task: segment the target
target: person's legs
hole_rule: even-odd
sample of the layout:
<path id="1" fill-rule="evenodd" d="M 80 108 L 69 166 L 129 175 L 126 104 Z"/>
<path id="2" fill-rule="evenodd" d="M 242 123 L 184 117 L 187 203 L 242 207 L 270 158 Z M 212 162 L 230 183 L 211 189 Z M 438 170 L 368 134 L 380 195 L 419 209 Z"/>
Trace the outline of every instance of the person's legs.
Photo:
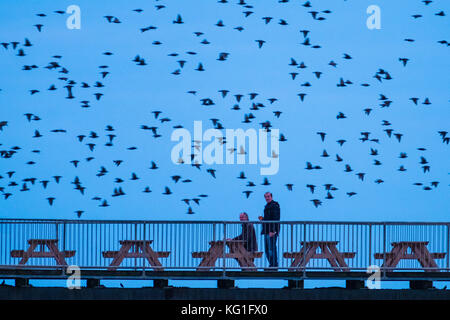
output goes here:
<path id="1" fill-rule="evenodd" d="M 271 255 L 270 266 L 273 267 L 278 267 L 278 263 L 277 244 L 277 235 L 272 236 L 274 237 L 270 237 L 270 249 Z"/>
<path id="2" fill-rule="evenodd" d="M 277 236 L 270 237 L 267 233 L 265 236 L 265 249 L 266 257 L 269 263 L 269 267 L 278 267 L 277 254 L 277 248 L 276 246 Z"/>
<path id="3" fill-rule="evenodd" d="M 268 234 L 264 234 L 264 240 L 265 250 L 265 254 L 270 266 L 271 261 L 270 248 L 270 238 Z"/>

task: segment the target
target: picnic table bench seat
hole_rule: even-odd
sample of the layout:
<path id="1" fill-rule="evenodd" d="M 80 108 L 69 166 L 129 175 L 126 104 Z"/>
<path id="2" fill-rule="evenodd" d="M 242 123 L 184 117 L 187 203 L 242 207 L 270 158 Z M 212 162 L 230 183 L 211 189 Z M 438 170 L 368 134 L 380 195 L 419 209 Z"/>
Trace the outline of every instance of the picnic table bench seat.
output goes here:
<path id="1" fill-rule="evenodd" d="M 23 258 L 25 255 L 26 251 L 24 250 L 11 250 L 10 255 L 15 258 Z M 64 258 L 70 258 L 75 256 L 76 251 L 74 250 L 66 250 L 64 251 L 60 251 L 60 254 L 62 254 Z M 39 255 L 39 257 L 54 257 L 54 254 L 51 252 L 40 252 Z"/>
<path id="2" fill-rule="evenodd" d="M 58 247 L 58 239 L 28 239 L 27 242 L 29 246 L 27 250 L 11 250 L 10 253 L 11 257 L 16 258 L 22 258 L 18 264 L 21 265 L 25 265 L 30 258 L 54 258 L 59 266 L 60 265 L 67 266 L 67 263 L 64 258 L 69 258 L 74 256 L 76 252 L 75 250 L 66 250 L 60 251 Z M 47 246 L 48 251 L 44 251 Z"/>
<path id="3" fill-rule="evenodd" d="M 139 258 L 146 259 L 155 271 L 163 271 L 163 268 L 159 258 L 166 258 L 170 255 L 171 251 L 154 251 L 150 246 L 153 242 L 153 240 L 120 240 L 119 242 L 121 246 L 120 250 L 116 251 L 103 251 L 102 254 L 104 258 L 113 258 L 109 266 L 108 270 L 114 270 L 119 267 L 124 259 L 129 258 Z"/>
<path id="4" fill-rule="evenodd" d="M 433 253 L 430 253 L 430 256 L 434 259 L 443 259 L 446 257 L 446 253 L 442 252 L 437 252 Z M 414 254 L 404 254 L 403 257 L 405 259 L 416 259 L 416 255 Z M 375 253 L 374 255 L 375 259 L 384 259 L 384 253 Z M 390 252 L 386 252 L 386 258 L 389 259 L 393 257 L 394 257 L 394 253 Z"/>
<path id="5" fill-rule="evenodd" d="M 323 259 L 327 260 L 335 271 L 348 271 L 349 269 L 347 264 L 344 259 L 346 258 L 353 259 L 357 253 L 353 252 L 341 252 L 337 249 L 338 241 L 301 241 L 300 243 L 302 247 L 296 252 L 284 252 L 283 255 L 284 258 L 293 260 L 290 267 L 295 270 L 300 270 L 306 267 L 308 263 L 311 259 Z"/>
<path id="6" fill-rule="evenodd" d="M 431 252 L 427 249 L 428 241 L 402 241 L 398 242 L 391 242 L 392 248 L 391 252 L 377 253 L 374 254 L 375 259 L 379 259 L 384 260 L 382 267 L 395 268 L 400 261 L 404 259 L 409 260 L 418 260 L 422 267 L 426 271 L 430 271 L 435 270 L 439 271 L 439 267 L 435 261 L 435 259 L 442 259 L 446 257 L 446 253 L 442 252 Z"/>

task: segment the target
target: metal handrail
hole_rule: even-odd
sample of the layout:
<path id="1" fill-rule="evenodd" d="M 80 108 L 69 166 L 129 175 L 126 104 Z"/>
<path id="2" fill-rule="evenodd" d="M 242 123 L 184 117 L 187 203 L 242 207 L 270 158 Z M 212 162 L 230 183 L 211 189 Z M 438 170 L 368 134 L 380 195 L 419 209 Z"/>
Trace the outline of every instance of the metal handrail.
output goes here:
<path id="1" fill-rule="evenodd" d="M 68 259 L 68 263 L 78 265 L 83 268 L 107 268 L 110 261 L 101 257 L 101 252 L 119 248 L 119 240 L 155 240 L 153 244 L 155 251 L 172 251 L 166 260 L 162 259 L 163 269 L 180 269 L 195 270 L 199 261 L 192 258 L 191 253 L 195 251 L 208 251 L 208 241 L 225 239 L 239 232 L 240 221 L 196 221 L 174 220 L 78 220 L 56 219 L 10 219 L 0 218 L 0 266 L 17 266 L 18 260 L 10 255 L 12 250 L 26 250 L 26 240 L 33 238 L 56 238 L 61 251 L 76 250 L 76 256 Z M 294 259 L 280 257 L 280 253 L 305 251 L 305 246 L 301 247 L 301 241 L 339 241 L 340 252 L 355 251 L 357 259 L 347 259 L 350 271 L 364 270 L 375 261 L 374 254 L 382 254 L 385 259 L 379 260 L 379 265 L 386 261 L 391 243 L 398 241 L 429 241 L 429 252 L 437 250 L 445 254 L 445 260 L 436 261 L 438 266 L 435 270 L 450 271 L 450 222 L 414 222 L 392 221 L 387 222 L 349 221 L 277 221 L 280 225 L 281 231 L 278 241 L 280 268 L 287 270 L 299 270 L 290 266 Z M 134 258 L 116 269 L 150 270 L 154 268 L 141 259 Z M 233 270 L 242 268 L 230 259 L 226 258 L 225 242 L 221 257 L 222 261 L 215 266 L 215 270 Z M 305 267 L 299 269 L 304 272 L 311 270 L 333 270 L 326 260 L 312 261 Z M 416 262 L 402 261 L 395 270 L 425 270 Z M 264 254 L 255 264 L 259 270 L 268 266 Z M 41 267 L 63 267 L 49 261 L 44 262 Z M 260 221 L 248 221 L 258 228 L 262 224 L 274 222 Z M 258 244 L 259 251 L 264 251 L 264 246 L 260 238 Z M 383 267 L 382 272 L 393 271 L 389 268 Z M 36 264 L 29 264 L 21 267 L 32 267 Z"/>

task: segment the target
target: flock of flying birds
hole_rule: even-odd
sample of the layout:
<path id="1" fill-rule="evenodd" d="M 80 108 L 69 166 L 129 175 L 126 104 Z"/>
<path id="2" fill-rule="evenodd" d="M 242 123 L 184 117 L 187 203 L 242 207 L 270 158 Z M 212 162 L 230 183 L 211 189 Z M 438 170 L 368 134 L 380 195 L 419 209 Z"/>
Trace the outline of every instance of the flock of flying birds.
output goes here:
<path id="1" fill-rule="evenodd" d="M 26 88 L 31 96 L 51 94 L 56 91 L 64 91 L 68 100 L 78 99 L 81 108 L 89 108 L 102 102 L 104 88 L 113 76 L 109 66 L 105 64 L 98 67 L 98 79 L 89 81 L 71 78 L 70 66 L 65 65 L 63 55 L 54 55 L 47 65 L 23 65 L 22 72 L 33 72 L 38 69 L 47 69 L 55 73 L 55 83 L 48 84 L 48 89 Z M 242 124 L 252 124 L 259 110 L 272 108 L 273 118 L 261 120 L 258 125 L 270 132 L 274 120 L 282 119 L 284 111 L 277 107 L 278 98 L 274 97 L 267 98 L 256 92 L 241 93 L 219 88 L 214 96 L 199 98 L 199 105 L 212 107 L 218 103 L 217 99 L 231 99 L 231 112 L 239 112 L 246 107 L 250 108 L 242 114 Z M 71 183 L 75 192 L 85 195 L 89 193 L 89 189 L 78 176 L 68 178 L 62 174 L 40 177 L 20 177 L 21 166 L 0 172 L 0 191 L 4 200 L 13 201 L 15 193 L 28 191 L 39 187 L 45 190 L 49 184 Z M 74 143 L 84 144 L 89 155 L 83 159 L 73 159 L 68 165 L 78 169 L 81 163 L 95 161 L 96 151 L 105 138 L 105 147 L 113 147 L 118 132 L 112 125 L 106 124 L 103 133 L 99 134 L 97 130 L 73 135 Z M 0 59 L 5 55 L 15 55 L 18 60 L 33 54 L 31 48 L 37 45 L 30 36 L 21 40 L 4 42 L 0 39 Z M 343 171 L 362 181 L 368 180 L 367 173 L 353 168 L 345 160 L 345 156 L 341 154 L 328 154 L 326 147 L 329 137 L 325 131 L 318 131 L 317 142 L 324 145 L 323 153 L 318 156 L 342 163 Z M 319 185 L 306 182 L 304 186 L 295 186 L 309 190 L 312 199 L 308 199 L 317 208 L 326 200 L 333 199 L 339 187 L 330 183 Z M 168 138 L 161 130 L 167 128 L 173 120 L 165 115 L 165 110 L 152 110 L 154 121 L 161 125 L 141 124 L 139 129 L 150 133 L 154 139 Z M 237 34 L 245 33 L 245 18 L 258 15 L 254 6 L 242 0 L 232 4 L 230 0 L 218 0 L 219 5 L 231 5 L 241 7 L 244 25 L 234 26 L 227 26 L 222 19 L 215 24 L 216 28 L 233 28 Z M 362 132 L 359 140 L 363 143 L 367 142 L 369 155 L 373 157 L 373 166 L 383 165 L 378 148 L 381 138 L 370 132 Z M 0 145 L 0 161 L 2 169 L 14 164 L 13 159 L 19 153 L 29 151 L 17 146 L 6 147 L 4 140 Z M 176 66 L 169 76 L 180 77 L 190 62 L 188 57 L 198 55 L 196 51 L 187 51 L 183 57 L 178 53 L 169 51 L 168 56 L 176 60 Z M 194 182 L 189 178 L 173 174 L 165 187 L 159 192 L 147 185 L 142 189 L 143 193 L 159 193 L 165 196 L 173 196 L 174 192 L 170 183 L 188 184 Z M 141 179 L 136 172 L 131 172 L 129 177 L 115 177 L 111 198 L 126 196 L 125 185 L 127 181 L 135 181 Z M 298 80 L 308 67 L 307 63 L 292 56 L 286 63 L 291 70 L 285 77 L 292 80 Z M 236 178 L 246 183 L 242 193 L 244 198 L 249 198 L 257 184 L 265 186 L 271 185 L 269 177 L 261 177 L 262 183 L 251 181 L 242 170 L 237 174 Z M 311 15 L 311 23 L 326 23 L 327 16 L 334 14 L 331 10 L 315 10 L 311 2 L 307 1 L 300 5 Z M 217 170 L 213 167 L 204 169 L 202 164 L 196 161 L 197 153 L 201 142 L 195 141 L 191 156 L 192 166 L 215 179 Z M 111 166 L 117 167 L 127 165 L 124 159 L 111 159 L 110 163 L 100 163 L 96 176 L 100 178 L 111 173 Z M 385 134 L 385 138 L 394 139 L 401 143 L 405 133 L 395 130 L 389 120 L 383 120 L 381 126 Z M 364 87 L 371 87 L 371 80 L 380 83 L 394 80 L 387 68 L 379 68 L 370 81 L 359 84 Z M 50 13 L 36 13 L 39 23 L 29 26 L 36 32 L 42 33 L 46 32 L 45 20 L 50 14 L 65 15 L 65 11 L 58 10 Z M 321 49 L 321 45 L 313 44 L 311 31 L 301 27 L 299 31 L 302 38 L 300 45 L 314 49 Z M 426 148 L 418 146 L 417 150 L 421 152 L 418 163 L 425 175 L 431 170 L 431 164 L 426 153 Z M 194 214 L 193 204 L 200 205 L 200 201 L 209 195 L 199 194 L 188 198 L 178 199 L 186 204 L 188 214 Z M 262 25 L 278 24 L 282 26 L 290 25 L 287 20 L 264 15 L 260 17 Z M 330 59 L 327 68 L 338 70 L 342 61 L 354 59 L 348 51 L 339 58 Z M 134 64 L 139 68 L 145 68 L 148 64 L 148 57 L 138 54 L 123 63 Z M 432 103 L 432 97 L 409 97 L 409 103 L 415 106 L 429 107 Z M 295 93 L 299 103 L 307 103 L 307 88 L 313 85 L 307 80 L 300 85 L 306 92 Z M 23 114 L 25 122 L 37 124 L 46 118 L 32 112 Z M 426 192 L 439 187 L 440 181 L 414 182 Z M 436 139 L 441 139 L 444 148 L 450 141 L 450 134 L 443 129 L 436 132 Z M 101 207 L 110 207 L 109 197 L 92 195 L 92 199 Z M 389 108 L 393 100 L 384 94 L 379 93 L 380 108 Z M 171 22 L 181 28 L 188 25 L 181 12 L 175 16 Z M 123 24 L 122 18 L 106 14 L 103 18 L 106 24 Z M 205 46 L 210 44 L 204 31 L 193 31 L 193 39 L 204 38 L 200 43 Z M 219 63 L 226 63 L 233 52 L 218 52 L 216 58 Z M 322 166 L 315 164 L 313 159 L 306 162 L 304 169 L 308 171 L 322 170 Z M 355 85 L 351 80 L 340 77 L 336 84 L 338 88 Z M 44 139 L 48 133 L 36 128 L 31 139 Z M 241 145 L 237 148 L 227 148 L 227 153 L 246 154 L 245 148 Z M 148 24 L 135 31 L 142 34 L 159 28 Z M 260 50 L 265 50 L 266 41 L 262 39 L 255 39 L 253 45 Z M 211 118 L 213 127 L 220 130 L 225 129 L 221 119 Z M 7 130 L 10 123 L 7 119 L 0 119 L 0 135 Z M 435 19 L 446 19 L 446 12 L 436 9 L 433 15 Z M 436 45 L 445 50 L 450 44 L 447 40 L 436 39 Z M 401 65 L 407 69 L 410 59 L 406 57 L 395 57 Z M 203 72 L 207 69 L 207 64 L 201 62 L 195 65 L 194 71 Z M 310 72 L 318 82 L 327 70 Z M 67 130 L 60 128 L 50 130 L 50 134 L 68 134 Z M 339 111 L 336 115 L 336 121 L 346 121 L 347 115 Z M 148 170 L 159 170 L 157 162 L 151 160 Z M 156 12 L 166 9 L 166 5 L 158 2 L 155 6 Z M 285 182 L 286 191 L 290 192 L 294 190 L 294 183 Z M 370 117 L 373 107 L 361 110 L 364 116 Z M 45 197 L 51 207 L 57 200 L 55 196 Z M 408 159 L 408 153 L 402 150 L 398 154 L 399 159 Z M 129 9 L 135 14 L 144 15 L 146 10 L 140 9 Z M 191 90 L 185 93 L 197 98 L 199 91 Z M 342 147 L 348 141 L 344 138 L 335 141 Z M 74 211 L 79 218 L 85 212 L 81 208 Z M 433 6 L 433 0 L 422 1 L 424 6 Z M 288 141 L 287 137 L 282 133 L 279 138 L 282 143 Z M 318 196 L 318 189 L 325 190 L 324 199 Z M 349 198 L 358 194 L 350 190 L 345 192 Z M 409 169 L 400 164 L 398 171 L 403 173 Z M 413 14 L 411 20 L 421 19 L 422 14 Z M 385 183 L 382 178 L 376 178 L 373 182 L 379 184 Z M 162 41 L 156 40 L 151 45 L 163 46 Z M 115 54 L 110 51 L 106 51 L 102 54 L 108 57 Z M 415 43 L 415 39 L 405 38 L 404 42 Z M 33 166 L 37 162 L 30 160 L 25 165 Z M 129 146 L 128 151 L 136 150 L 137 146 Z M 279 0 L 280 6 L 290 0 Z M 173 125 L 173 129 L 182 128 L 182 125 Z M 39 154 L 41 150 L 35 149 L 32 153 Z M 0 94 L 7 94 L 1 87 Z M 272 157 L 279 156 L 272 152 Z M 222 145 L 227 143 L 221 140 Z"/>

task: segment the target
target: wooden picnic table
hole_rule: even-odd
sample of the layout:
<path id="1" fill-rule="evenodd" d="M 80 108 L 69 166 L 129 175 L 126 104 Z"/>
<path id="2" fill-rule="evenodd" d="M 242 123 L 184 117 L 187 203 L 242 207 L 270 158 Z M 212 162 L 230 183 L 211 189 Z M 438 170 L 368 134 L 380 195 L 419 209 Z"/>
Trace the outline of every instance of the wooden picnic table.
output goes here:
<path id="1" fill-rule="evenodd" d="M 244 245 L 245 241 L 243 240 L 224 240 L 220 241 L 210 241 L 210 250 L 203 252 L 192 252 L 192 258 L 202 258 L 202 260 L 198 266 L 196 271 L 205 270 L 209 270 L 215 267 L 217 259 L 222 258 L 233 258 L 237 260 L 243 271 L 256 271 L 256 267 L 254 263 L 254 259 L 262 257 L 262 252 L 250 252 L 246 250 Z M 229 249 L 229 253 L 224 253 L 224 244 L 226 244 Z"/>
<path id="2" fill-rule="evenodd" d="M 305 242 L 301 241 L 302 248 L 297 252 L 287 252 L 283 253 L 283 258 L 293 259 L 290 268 L 293 268 L 295 270 L 300 270 L 305 268 L 308 263 L 311 259 L 327 259 L 335 271 L 349 271 L 348 266 L 344 259 L 347 258 L 354 258 L 355 254 L 354 252 L 340 252 L 337 248 L 338 241 L 311 241 Z M 321 252 L 319 253 L 316 251 L 320 248 Z"/>
<path id="3" fill-rule="evenodd" d="M 170 251 L 162 251 L 156 252 L 149 246 L 154 240 L 124 240 L 120 241 L 121 247 L 119 251 L 105 251 L 102 253 L 104 258 L 113 258 L 108 270 L 113 270 L 120 266 L 124 258 L 144 258 L 148 260 L 148 261 L 155 271 L 163 271 L 162 265 L 159 260 L 159 258 L 166 258 L 170 255 Z"/>
<path id="4" fill-rule="evenodd" d="M 23 265 L 31 258 L 54 258 L 59 266 L 66 266 L 68 265 L 64 258 L 69 258 L 75 256 L 75 251 L 73 250 L 59 251 L 57 244 L 59 240 L 55 239 L 30 239 L 26 241 L 30 244 L 27 250 L 12 250 L 10 253 L 11 257 L 18 258 L 22 258 L 18 264 Z M 45 251 L 46 246 L 50 251 Z M 38 251 L 34 250 L 39 246 Z"/>
<path id="5" fill-rule="evenodd" d="M 375 259 L 380 259 L 384 260 L 382 267 L 395 268 L 401 259 L 418 260 L 422 267 L 427 271 L 439 271 L 438 265 L 436 263 L 434 259 L 441 259 L 445 258 L 446 253 L 430 253 L 428 249 L 427 250 L 428 241 L 403 241 L 399 242 L 392 242 L 391 244 L 393 248 L 390 252 L 382 253 L 375 253 Z M 408 253 L 408 247 L 411 251 L 411 253 Z M 435 270 L 430 270 L 429 268 L 433 268 Z"/>

